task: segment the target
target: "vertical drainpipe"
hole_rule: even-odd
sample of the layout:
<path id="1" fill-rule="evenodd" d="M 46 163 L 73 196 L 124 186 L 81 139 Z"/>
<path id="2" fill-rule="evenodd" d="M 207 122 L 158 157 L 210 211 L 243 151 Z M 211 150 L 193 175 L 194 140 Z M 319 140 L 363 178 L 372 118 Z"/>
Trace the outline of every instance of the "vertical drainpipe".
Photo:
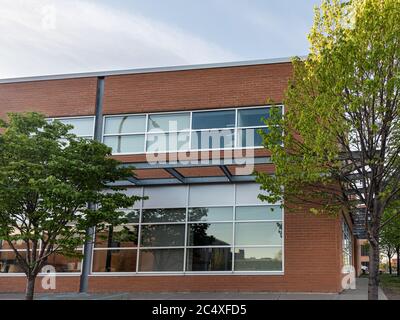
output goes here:
<path id="1" fill-rule="evenodd" d="M 80 286 L 79 293 L 87 293 L 88 289 L 88 279 L 91 271 L 92 259 L 93 244 L 94 232 L 94 228 L 92 227 L 86 231 L 87 239 L 84 245 L 84 254 L 82 266 L 82 271 L 80 281 Z M 100 142 L 102 141 L 103 113 L 103 109 L 104 87 L 105 77 L 98 77 L 97 82 L 96 98 L 95 113 L 95 120 L 94 139 Z M 95 209 L 95 205 L 90 202 L 89 207 L 91 209 Z"/>

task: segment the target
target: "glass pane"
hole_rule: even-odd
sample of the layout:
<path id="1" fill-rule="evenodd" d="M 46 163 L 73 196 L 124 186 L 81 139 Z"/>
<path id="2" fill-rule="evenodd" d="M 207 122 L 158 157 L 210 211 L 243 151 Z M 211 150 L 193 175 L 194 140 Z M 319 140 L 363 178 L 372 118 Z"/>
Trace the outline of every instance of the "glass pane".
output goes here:
<path id="1" fill-rule="evenodd" d="M 197 150 L 211 149 L 215 149 L 234 148 L 234 130 L 217 130 L 215 131 L 200 131 L 192 132 L 192 149 Z"/>
<path id="2" fill-rule="evenodd" d="M 81 270 L 81 265 L 82 259 L 78 257 L 66 257 L 62 255 L 58 254 L 52 254 L 52 255 L 48 257 L 46 264 L 46 265 L 50 265 L 54 267 L 56 271 L 56 272 L 71 273 L 79 273 Z"/>
<path id="3" fill-rule="evenodd" d="M 231 248 L 201 248 L 197 249 L 187 249 L 187 271 L 197 272 L 210 271 L 232 271 L 232 253 Z"/>
<path id="4" fill-rule="evenodd" d="M 128 250 L 93 250 L 93 272 L 136 272 L 137 250 Z"/>
<path id="5" fill-rule="evenodd" d="M 125 218 L 129 221 L 126 223 L 139 223 L 140 215 L 140 210 L 136 209 L 137 210 L 126 210 Z M 140 206 L 140 201 L 138 201 L 139 203 Z"/>
<path id="6" fill-rule="evenodd" d="M 189 191 L 189 207 L 202 207 L 225 206 L 232 206 L 234 201 L 234 188 L 232 184 L 217 184 L 213 185 L 191 185 Z M 255 196 L 257 198 L 257 192 Z"/>
<path id="7" fill-rule="evenodd" d="M 61 123 L 71 125 L 75 127 L 70 131 L 70 132 L 78 136 L 93 136 L 94 132 L 94 118 L 83 118 L 77 119 L 79 118 L 75 119 L 58 119 Z"/>
<path id="8" fill-rule="evenodd" d="M 238 111 L 238 127 L 245 127 L 260 126 L 264 126 L 265 122 L 260 119 L 264 118 L 268 118 L 270 109 L 265 107 L 263 108 L 239 110 Z"/>
<path id="9" fill-rule="evenodd" d="M 232 244 L 233 223 L 219 223 L 217 224 L 197 223 L 195 224 L 190 224 L 188 227 L 188 246 L 225 246 Z"/>
<path id="10" fill-rule="evenodd" d="M 139 271 L 144 272 L 183 272 L 184 254 L 184 249 L 162 249 L 160 250 L 140 250 Z"/>
<path id="11" fill-rule="evenodd" d="M 95 247 L 106 248 L 133 247 L 137 247 L 138 239 L 138 226 L 128 225 L 122 226 L 110 226 L 104 230 L 96 233 Z"/>
<path id="12" fill-rule="evenodd" d="M 234 267 L 235 271 L 282 271 L 282 248 L 235 248 L 235 265 Z"/>
<path id="13" fill-rule="evenodd" d="M 282 208 L 279 206 L 259 206 L 255 207 L 236 207 L 236 220 L 282 220 Z"/>
<path id="14" fill-rule="evenodd" d="M 193 117 L 192 124 L 192 128 L 193 130 L 226 128 L 235 128 L 235 120 L 236 114 L 235 110 L 230 110 L 228 111 L 224 111 L 202 112 L 194 112 L 192 116 Z"/>
<path id="15" fill-rule="evenodd" d="M 263 139 L 261 135 L 259 134 L 259 130 L 263 130 L 266 134 L 268 131 L 268 129 L 261 129 L 257 128 L 259 129 L 244 129 L 238 130 L 238 141 L 239 147 L 259 147 L 263 146 Z"/>
<path id="16" fill-rule="evenodd" d="M 152 115 L 149 118 L 148 131 L 160 131 L 165 132 L 186 130 L 190 129 L 190 113 L 180 113 L 178 114 Z"/>
<path id="17" fill-rule="evenodd" d="M 235 245 L 282 245 L 282 223 L 268 222 L 259 222 L 257 223 L 236 223 L 235 240 Z"/>
<path id="18" fill-rule="evenodd" d="M 140 133 L 145 132 L 146 116 L 123 116 L 119 117 L 105 117 L 105 129 L 104 133 L 107 134 L 135 133 Z"/>
<path id="19" fill-rule="evenodd" d="M 144 153 L 144 147 L 145 135 L 133 135 L 131 136 L 110 136 L 104 137 L 104 144 L 112 148 L 113 153 Z"/>
<path id="20" fill-rule="evenodd" d="M 233 217 L 233 208 L 231 207 L 223 207 L 219 208 L 193 208 L 189 209 L 189 221 L 232 221 Z"/>
<path id="21" fill-rule="evenodd" d="M 145 223 L 149 223 L 172 222 L 185 222 L 186 218 L 186 209 L 145 209 L 147 210 L 143 210 L 142 217 L 142 222 Z"/>
<path id="22" fill-rule="evenodd" d="M 1 252 L 0 250 L 0 273 L 23 273 L 23 270 L 17 265 L 16 256 L 14 252 Z M 24 252 L 20 252 L 20 254 L 24 257 L 25 257 L 25 253 Z"/>
<path id="23" fill-rule="evenodd" d="M 148 199 L 143 201 L 143 208 L 173 208 L 186 207 L 187 197 L 187 186 L 168 186 L 166 187 L 144 187 L 144 195 L 148 197 Z"/>
<path id="24" fill-rule="evenodd" d="M 189 143 L 190 137 L 189 133 L 172 133 L 168 134 L 162 133 L 157 134 L 147 134 L 147 152 L 154 152 L 177 151 L 185 151 L 189 150 Z"/>
<path id="25" fill-rule="evenodd" d="M 141 238 L 141 246 L 146 247 L 161 247 L 182 246 L 184 245 L 185 233 L 185 225 L 143 225 L 141 231 L 142 231 Z"/>

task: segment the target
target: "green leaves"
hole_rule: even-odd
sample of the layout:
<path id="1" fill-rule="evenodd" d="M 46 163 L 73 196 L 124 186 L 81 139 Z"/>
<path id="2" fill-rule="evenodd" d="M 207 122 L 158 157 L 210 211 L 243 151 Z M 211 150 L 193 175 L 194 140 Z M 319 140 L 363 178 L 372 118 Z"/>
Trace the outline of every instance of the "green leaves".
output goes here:
<path id="1" fill-rule="evenodd" d="M 39 272 L 45 256 L 54 252 L 70 255 L 85 241 L 85 232 L 88 227 L 110 223 L 117 225 L 124 221 L 124 213 L 121 209 L 131 207 L 140 197 L 128 196 L 116 189 L 108 193 L 104 193 L 107 183 L 124 179 L 132 174 L 132 168 L 120 168 L 118 162 L 110 157 L 111 149 L 101 143 L 79 138 L 67 132 L 72 128 L 57 121 L 48 123 L 41 114 L 34 113 L 10 114 L 8 123 L 2 123 L 6 130 L 0 136 L 0 240 L 8 241 L 15 249 L 14 242 L 22 239 L 29 248 L 26 260 L 19 262 L 32 274 Z M 40 242 L 42 243 L 40 254 L 35 257 L 32 247 Z M 88 208 L 88 203 L 94 204 Z"/>
<path id="2" fill-rule="evenodd" d="M 400 99 L 400 0 L 354 0 L 345 2 L 338 0 L 325 0 L 320 7 L 315 9 L 314 24 L 309 34 L 310 55 L 303 61 L 298 58 L 293 59 L 293 75 L 286 94 L 284 116 L 273 115 L 266 122 L 270 131 L 263 135 L 265 148 L 271 152 L 272 161 L 276 166 L 276 172 L 274 176 L 257 173 L 257 180 L 270 194 L 262 200 L 275 201 L 289 199 L 304 204 L 313 211 L 338 212 L 343 205 L 350 209 L 350 202 L 344 191 L 352 184 L 345 177 L 352 171 L 364 176 L 362 181 L 375 192 L 359 200 L 369 207 L 378 197 L 384 207 L 400 189 L 400 164 L 397 158 L 399 149 Z M 343 160 L 342 154 L 352 154 L 354 151 L 363 154 L 361 158 Z"/>

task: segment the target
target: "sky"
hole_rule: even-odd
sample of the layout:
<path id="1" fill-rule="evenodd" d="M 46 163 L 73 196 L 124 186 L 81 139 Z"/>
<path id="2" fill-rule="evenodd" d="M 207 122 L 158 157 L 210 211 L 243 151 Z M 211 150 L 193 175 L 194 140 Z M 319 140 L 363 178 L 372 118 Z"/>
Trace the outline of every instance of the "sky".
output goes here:
<path id="1" fill-rule="evenodd" d="M 314 6 L 319 4 L 321 0 L 108 0 L 0 0 L 0 78 L 5 78 L 141 68 L 266 59 L 307 55 L 308 50 L 307 35 L 312 24 Z"/>

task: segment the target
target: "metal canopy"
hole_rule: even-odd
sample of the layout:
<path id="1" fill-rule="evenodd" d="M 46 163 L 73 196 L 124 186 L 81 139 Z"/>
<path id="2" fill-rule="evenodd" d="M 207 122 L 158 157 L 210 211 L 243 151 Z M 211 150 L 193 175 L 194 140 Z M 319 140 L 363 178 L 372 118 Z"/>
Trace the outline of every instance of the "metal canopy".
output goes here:
<path id="1" fill-rule="evenodd" d="M 256 177 L 253 175 L 233 175 L 228 166 L 239 166 L 247 165 L 268 164 L 272 163 L 270 157 L 259 157 L 255 158 L 225 159 L 211 159 L 206 161 L 202 160 L 188 161 L 173 161 L 162 163 L 151 163 L 147 162 L 133 163 L 125 163 L 120 165 L 123 167 L 131 167 L 137 170 L 163 170 L 171 177 L 165 178 L 159 178 L 141 179 L 137 177 L 132 177 L 124 181 L 120 181 L 108 184 L 111 186 L 152 186 L 175 185 L 202 184 L 225 183 L 238 183 L 255 182 Z M 219 176 L 200 176 L 192 177 L 184 176 L 178 169 L 200 169 L 204 168 L 218 168 L 223 175 Z"/>

